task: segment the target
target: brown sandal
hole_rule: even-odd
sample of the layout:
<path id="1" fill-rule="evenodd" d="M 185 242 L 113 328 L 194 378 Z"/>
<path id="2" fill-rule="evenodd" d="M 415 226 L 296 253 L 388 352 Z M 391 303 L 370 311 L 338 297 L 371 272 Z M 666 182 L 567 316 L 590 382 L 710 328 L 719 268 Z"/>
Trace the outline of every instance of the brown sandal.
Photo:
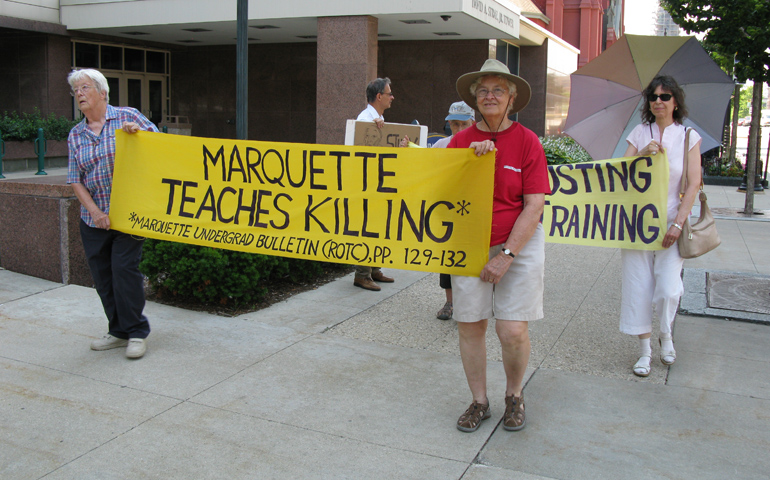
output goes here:
<path id="1" fill-rule="evenodd" d="M 464 432 L 474 432 L 479 428 L 481 421 L 491 417 L 491 412 L 488 404 L 484 405 L 474 401 L 457 421 L 457 429 Z"/>
<path id="2" fill-rule="evenodd" d="M 437 318 L 441 320 L 448 320 L 452 317 L 453 313 L 453 307 L 452 302 L 446 302 L 444 306 L 439 310 L 437 314 Z"/>
<path id="3" fill-rule="evenodd" d="M 506 409 L 503 418 L 503 426 L 505 430 L 512 431 L 517 431 L 523 429 L 526 423 L 525 414 L 525 406 L 523 400 L 523 395 L 516 397 L 512 395 L 505 398 Z"/>

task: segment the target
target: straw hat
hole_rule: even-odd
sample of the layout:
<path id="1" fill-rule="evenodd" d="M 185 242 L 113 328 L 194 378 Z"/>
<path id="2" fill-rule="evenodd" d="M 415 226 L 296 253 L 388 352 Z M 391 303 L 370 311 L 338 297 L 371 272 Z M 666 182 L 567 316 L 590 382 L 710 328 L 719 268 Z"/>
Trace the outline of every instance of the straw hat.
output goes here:
<path id="1" fill-rule="evenodd" d="M 515 113 L 522 110 L 529 103 L 531 96 L 531 88 L 527 81 L 516 75 L 511 74 L 508 68 L 501 62 L 495 59 L 487 59 L 480 70 L 476 72 L 470 72 L 459 77 L 456 83 L 456 89 L 461 98 L 469 105 L 477 109 L 476 96 L 471 94 L 470 89 L 471 84 L 478 78 L 488 75 L 496 75 L 507 79 L 513 82 L 516 86 L 516 96 L 510 113 Z"/>

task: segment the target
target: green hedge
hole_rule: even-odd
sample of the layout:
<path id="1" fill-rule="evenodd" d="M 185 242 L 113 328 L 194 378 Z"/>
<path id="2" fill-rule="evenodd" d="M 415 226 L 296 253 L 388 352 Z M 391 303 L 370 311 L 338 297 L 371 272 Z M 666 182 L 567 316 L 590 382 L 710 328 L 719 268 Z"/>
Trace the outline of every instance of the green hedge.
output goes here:
<path id="1" fill-rule="evenodd" d="M 224 305 L 230 307 L 239 307 L 257 303 L 265 297 L 271 282 L 277 281 L 298 283 L 302 280 L 312 279 L 324 273 L 326 268 L 345 268 L 346 266 L 313 261 L 246 253 L 187 244 L 147 239 L 143 248 L 143 257 L 139 267 L 141 272 L 148 277 L 151 287 L 163 297 L 169 295 L 182 300 L 186 299 L 208 305 Z"/>
<path id="2" fill-rule="evenodd" d="M 43 129 L 46 140 L 66 140 L 71 129 L 78 121 L 70 120 L 63 116 L 57 116 L 52 113 L 47 116 L 43 117 L 36 107 L 31 113 L 4 112 L 0 119 L 0 130 L 3 141 L 34 141 L 37 137 L 39 127 Z"/>
<path id="3" fill-rule="evenodd" d="M 586 150 L 570 137 L 562 135 L 552 135 L 554 136 L 539 137 L 545 152 L 548 165 L 556 165 L 560 164 L 589 162 L 593 160 Z"/>

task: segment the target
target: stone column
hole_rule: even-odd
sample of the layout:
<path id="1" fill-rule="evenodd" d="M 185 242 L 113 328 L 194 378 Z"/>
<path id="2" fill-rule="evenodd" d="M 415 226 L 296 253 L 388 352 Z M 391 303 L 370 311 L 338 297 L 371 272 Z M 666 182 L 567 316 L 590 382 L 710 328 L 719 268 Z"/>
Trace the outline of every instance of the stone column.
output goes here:
<path id="1" fill-rule="evenodd" d="M 326 144 L 343 144 L 346 120 L 355 118 L 366 106 L 365 88 L 368 83 L 377 77 L 377 46 L 378 22 L 376 18 L 369 16 L 352 16 L 348 17 L 318 17 L 316 109 L 316 142 Z"/>

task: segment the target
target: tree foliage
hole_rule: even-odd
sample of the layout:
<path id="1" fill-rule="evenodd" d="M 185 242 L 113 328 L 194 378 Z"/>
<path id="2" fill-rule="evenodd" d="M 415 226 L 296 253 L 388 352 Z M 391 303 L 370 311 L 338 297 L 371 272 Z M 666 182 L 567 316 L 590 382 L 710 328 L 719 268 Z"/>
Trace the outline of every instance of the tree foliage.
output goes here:
<path id="1" fill-rule="evenodd" d="M 766 82 L 770 65 L 770 0 L 661 0 L 660 3 L 678 25 L 688 32 L 705 33 L 703 44 L 709 50 L 729 58 L 735 56 L 734 74 L 738 81 L 743 82 L 750 79 L 757 83 Z"/>

